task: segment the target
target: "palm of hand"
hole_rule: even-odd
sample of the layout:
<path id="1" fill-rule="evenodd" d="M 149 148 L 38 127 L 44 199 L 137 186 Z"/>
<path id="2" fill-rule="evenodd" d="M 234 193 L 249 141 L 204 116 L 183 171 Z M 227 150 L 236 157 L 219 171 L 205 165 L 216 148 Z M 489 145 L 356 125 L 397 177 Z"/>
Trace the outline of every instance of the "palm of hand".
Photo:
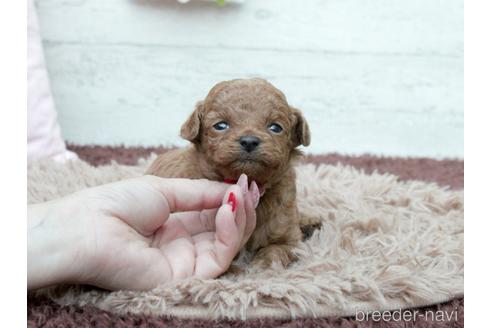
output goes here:
<path id="1" fill-rule="evenodd" d="M 87 279 L 91 284 L 102 286 L 109 289 L 125 289 L 130 285 L 135 289 L 148 289 L 171 280 L 192 277 L 213 278 L 226 271 L 237 251 L 244 245 L 254 229 L 255 222 L 247 222 L 246 217 L 254 216 L 254 210 L 249 197 L 244 197 L 239 188 L 235 186 L 239 204 L 243 202 L 244 206 L 238 206 L 236 214 L 232 212 L 229 205 L 223 205 L 219 208 L 197 211 L 171 213 L 166 220 L 162 213 L 169 213 L 169 209 L 158 207 L 154 208 L 144 207 L 137 211 L 121 208 L 121 204 L 125 204 L 122 194 L 115 195 L 110 199 L 105 199 L 106 210 L 99 210 L 99 215 L 93 217 L 92 223 L 96 228 L 91 230 L 96 232 L 92 241 L 93 245 L 88 245 L 98 259 L 92 268 L 88 268 Z M 135 227 L 135 220 L 143 217 L 147 225 Z M 147 191 L 146 197 L 160 197 Z M 138 192 L 138 188 L 133 188 L 132 196 Z M 119 206 L 111 207 L 112 202 Z"/>

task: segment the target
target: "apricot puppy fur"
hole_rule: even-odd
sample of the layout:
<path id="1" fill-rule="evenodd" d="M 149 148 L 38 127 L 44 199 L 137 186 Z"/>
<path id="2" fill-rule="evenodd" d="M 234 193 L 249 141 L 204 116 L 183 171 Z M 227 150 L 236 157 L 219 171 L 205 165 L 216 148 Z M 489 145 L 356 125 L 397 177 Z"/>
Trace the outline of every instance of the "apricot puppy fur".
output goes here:
<path id="1" fill-rule="evenodd" d="M 246 173 L 250 181 L 255 180 L 263 193 L 257 210 L 257 225 L 245 248 L 254 253 L 253 264 L 268 268 L 274 262 L 280 262 L 284 267 L 296 259 L 292 250 L 301 239 L 300 219 L 296 202 L 295 174 L 292 163 L 301 154 L 297 147 L 301 145 L 307 146 L 310 142 L 310 134 L 308 124 L 299 110 L 289 106 L 283 93 L 263 79 L 238 79 L 219 83 L 211 89 L 204 101 L 198 102 L 194 111 L 181 128 L 181 136 L 192 143 L 188 148 L 169 151 L 159 156 L 145 173 L 162 177 L 187 178 L 202 178 L 219 181 L 237 180 L 241 173 Z"/>

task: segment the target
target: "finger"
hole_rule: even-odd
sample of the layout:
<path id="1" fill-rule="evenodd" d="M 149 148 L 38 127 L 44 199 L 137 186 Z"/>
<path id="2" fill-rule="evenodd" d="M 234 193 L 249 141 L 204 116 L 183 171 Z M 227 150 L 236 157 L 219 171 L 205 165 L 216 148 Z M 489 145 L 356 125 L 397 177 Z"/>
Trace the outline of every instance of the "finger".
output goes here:
<path id="1" fill-rule="evenodd" d="M 99 187 L 99 194 L 94 197 L 93 191 L 90 196 L 97 199 L 98 207 L 122 220 L 144 236 L 148 236 L 164 224 L 172 211 L 201 210 L 205 208 L 219 208 L 225 191 L 229 185 L 221 183 L 204 180 L 176 179 L 166 179 L 153 176 L 145 176 L 114 183 Z"/>
<path id="2" fill-rule="evenodd" d="M 196 262 L 194 277 L 199 278 L 205 279 L 209 279 L 216 278 L 227 270 L 228 266 L 229 265 L 225 266 L 219 263 L 217 259 L 217 253 L 215 248 L 211 248 L 203 252 L 197 257 Z"/>
<path id="3" fill-rule="evenodd" d="M 143 177 L 144 179 L 161 193 L 167 201 L 171 212 L 190 211 L 217 208 L 221 205 L 222 198 L 229 185 L 224 183 L 202 179 L 198 180 L 186 179 L 166 179 L 148 175 Z"/>
<path id="4" fill-rule="evenodd" d="M 199 256 L 204 253 L 210 251 L 214 249 L 215 236 L 215 232 L 208 232 L 197 235 L 198 238 L 193 237 L 193 241 L 195 246 L 195 251 L 197 255 L 198 256 Z"/>
<path id="5" fill-rule="evenodd" d="M 245 218 L 245 227 L 243 236 L 241 244 L 241 247 L 245 245 L 251 236 L 256 226 L 256 213 L 253 202 L 253 198 L 251 192 L 248 192 L 245 196 L 245 201 L 244 203 L 246 220 Z"/>
<path id="6" fill-rule="evenodd" d="M 241 192 L 238 186 L 232 184 L 228 189 L 225 195 L 224 194 L 223 204 L 217 212 L 215 220 L 215 227 L 216 239 L 222 244 L 228 247 L 237 247 L 241 239 L 244 228 L 243 226 L 241 230 L 241 225 L 238 219 L 238 214 L 242 208 L 244 200 Z M 234 201 L 230 200 L 232 194 Z"/>
<path id="7" fill-rule="evenodd" d="M 118 218 L 123 221 L 144 236 L 150 236 L 164 223 L 169 216 L 170 210 L 167 199 L 153 186 L 142 178 L 137 178 L 120 181 L 85 190 L 81 192 L 86 196 L 81 198 L 85 201 L 87 206 L 92 207 L 104 213 Z M 74 199 L 78 199 L 75 194 Z"/>
<path id="8" fill-rule="evenodd" d="M 211 232 L 207 232 L 201 233 L 191 237 L 195 245 L 198 245 L 204 241 L 214 241 L 216 237 L 215 235 L 215 231 Z"/>
<path id="9" fill-rule="evenodd" d="M 244 197 L 245 221 L 245 228 L 243 236 L 241 243 L 241 247 L 244 246 L 254 230 L 256 225 L 256 216 L 255 209 L 258 203 L 257 202 L 259 199 L 259 191 L 256 184 L 253 180 L 248 191 L 248 179 L 245 174 L 241 174 L 239 178 L 237 183 L 240 187 Z"/>
<path id="10" fill-rule="evenodd" d="M 160 248 L 169 263 L 172 270 L 172 275 L 173 279 L 181 279 L 186 278 L 192 276 L 194 272 L 195 266 L 193 262 L 196 258 L 196 251 L 195 246 L 191 238 L 179 238 L 161 246 Z"/>
<path id="11" fill-rule="evenodd" d="M 178 212 L 171 214 L 171 215 L 166 224 L 171 225 L 181 225 L 191 236 L 204 232 L 211 231 L 215 231 L 215 218 L 217 214 L 218 208 L 214 209 L 200 211 Z"/>
<path id="12" fill-rule="evenodd" d="M 237 252 L 240 240 L 240 234 L 235 222 L 235 214 L 232 210 L 232 206 L 226 203 L 219 208 L 216 218 L 216 230 L 212 247 L 207 247 L 207 249 L 202 252 L 198 252 L 196 260 L 195 271 L 194 276 L 201 278 L 214 278 L 226 271 L 235 255 Z"/>
<path id="13" fill-rule="evenodd" d="M 177 239 L 189 239 L 192 244 L 191 237 L 184 227 L 180 224 L 176 224 L 172 225 L 166 223 L 166 224 L 157 229 L 153 236 L 151 243 L 152 247 L 157 247 L 160 245 L 171 242 Z"/>
<path id="14" fill-rule="evenodd" d="M 226 192 L 224 196 L 223 203 L 227 203 L 231 204 L 232 199 L 236 201 L 234 205 L 235 209 L 233 209 L 235 213 L 235 222 L 238 229 L 240 233 L 240 238 L 243 235 L 246 223 L 246 218 L 244 206 L 245 206 L 245 195 L 241 186 L 237 185 L 232 185 Z M 232 198 L 231 193 L 233 196 Z"/>
<path id="15" fill-rule="evenodd" d="M 230 264 L 241 247 L 242 239 L 246 224 L 245 199 L 240 186 L 234 185 L 227 190 L 223 200 L 224 205 L 221 206 L 217 212 L 216 219 L 216 223 L 215 240 L 212 248 L 208 247 L 199 252 L 196 263 L 195 272 L 195 276 L 203 278 L 214 278 L 226 271 Z"/>
<path id="16" fill-rule="evenodd" d="M 221 264 L 228 266 L 240 248 L 243 235 L 244 235 L 246 216 L 244 208 L 244 197 L 238 186 L 234 185 L 228 189 L 223 201 L 228 203 L 222 206 L 217 213 L 216 222 L 216 245 L 217 257 Z M 230 204 L 231 194 L 234 195 L 236 202 L 234 212 L 233 210 L 234 204 Z"/>

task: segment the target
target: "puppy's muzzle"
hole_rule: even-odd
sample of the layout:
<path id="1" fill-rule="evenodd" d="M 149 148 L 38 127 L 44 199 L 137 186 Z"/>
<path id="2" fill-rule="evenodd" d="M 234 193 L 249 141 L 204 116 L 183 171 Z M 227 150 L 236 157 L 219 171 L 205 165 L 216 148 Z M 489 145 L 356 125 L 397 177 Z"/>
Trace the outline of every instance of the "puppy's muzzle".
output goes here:
<path id="1" fill-rule="evenodd" d="M 242 150 L 243 150 L 249 153 L 253 152 L 260 145 L 261 141 L 258 137 L 249 135 L 245 135 L 247 136 L 241 136 L 239 140 L 240 145 Z"/>

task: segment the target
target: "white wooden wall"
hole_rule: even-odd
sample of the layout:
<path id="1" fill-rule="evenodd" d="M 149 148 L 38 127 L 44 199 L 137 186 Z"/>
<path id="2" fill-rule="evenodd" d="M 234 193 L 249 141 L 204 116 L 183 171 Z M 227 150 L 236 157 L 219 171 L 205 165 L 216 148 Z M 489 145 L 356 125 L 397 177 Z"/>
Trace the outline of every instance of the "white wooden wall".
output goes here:
<path id="1" fill-rule="evenodd" d="M 37 4 L 48 66 L 63 133 L 68 141 L 79 144 L 172 145 L 186 144 L 178 136 L 180 125 L 191 111 L 196 101 L 202 99 L 215 83 L 225 79 L 260 76 L 265 77 L 285 92 L 290 102 L 303 110 L 311 125 L 313 143 L 306 151 L 313 153 L 339 152 L 352 154 L 365 153 L 406 156 L 463 157 L 463 0 L 246 0 L 242 3 L 219 7 L 212 3 L 196 1 L 183 5 L 174 0 L 38 0 Z"/>

